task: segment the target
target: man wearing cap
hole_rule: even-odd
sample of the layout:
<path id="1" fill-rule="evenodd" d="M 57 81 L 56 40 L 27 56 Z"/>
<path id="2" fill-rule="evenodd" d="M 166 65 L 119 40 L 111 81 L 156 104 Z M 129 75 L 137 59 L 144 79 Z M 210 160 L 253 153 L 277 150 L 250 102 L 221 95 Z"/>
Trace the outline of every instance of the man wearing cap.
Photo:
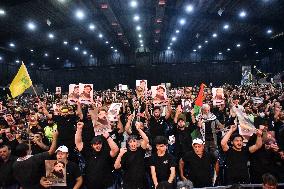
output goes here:
<path id="1" fill-rule="evenodd" d="M 152 179 L 153 182 L 156 189 L 160 184 L 162 184 L 166 182 L 171 185 L 171 188 L 173 189 L 173 182 L 175 178 L 176 174 L 176 172 L 175 168 L 176 164 L 172 155 L 167 152 L 167 147 L 168 141 L 166 137 L 162 136 L 157 136 L 154 142 L 156 146 L 157 153 L 153 155 L 152 156 L 150 164 Z"/>
<path id="2" fill-rule="evenodd" d="M 68 157 L 69 153 L 68 152 L 68 148 L 65 146 L 60 146 L 56 151 L 55 150 L 56 154 L 57 161 L 65 162 L 66 164 L 66 178 L 67 186 L 65 187 L 50 187 L 53 189 L 57 188 L 64 189 L 70 189 L 70 188 L 74 189 L 78 189 L 82 186 L 83 180 L 79 167 L 76 163 L 69 161 L 68 162 Z M 40 181 L 41 186 L 45 187 L 43 188 L 48 188 L 51 186 L 52 182 L 48 180 L 44 177 L 42 177 Z"/>
<path id="3" fill-rule="evenodd" d="M 219 171 L 219 165 L 217 160 L 215 156 L 214 155 L 204 151 L 204 142 L 199 138 L 197 138 L 193 140 L 192 144 L 194 152 L 188 152 L 180 159 L 179 166 L 180 175 L 182 180 L 184 181 L 189 180 L 193 182 L 194 187 L 200 188 L 203 187 L 212 187 L 214 181 L 213 179 L 212 170 L 216 171 L 215 172 L 215 176 L 217 176 Z"/>
<path id="4" fill-rule="evenodd" d="M 86 172 L 85 181 L 87 188 L 106 189 L 112 189 L 114 180 L 112 172 L 113 168 L 113 159 L 118 153 L 119 149 L 117 145 L 109 135 L 109 133 L 104 133 L 103 135 L 95 136 L 91 141 L 91 146 L 85 145 L 82 140 L 82 131 L 84 124 L 83 122 L 77 122 L 77 130 L 75 136 L 75 143 L 77 148 L 82 154 L 86 161 Z"/>

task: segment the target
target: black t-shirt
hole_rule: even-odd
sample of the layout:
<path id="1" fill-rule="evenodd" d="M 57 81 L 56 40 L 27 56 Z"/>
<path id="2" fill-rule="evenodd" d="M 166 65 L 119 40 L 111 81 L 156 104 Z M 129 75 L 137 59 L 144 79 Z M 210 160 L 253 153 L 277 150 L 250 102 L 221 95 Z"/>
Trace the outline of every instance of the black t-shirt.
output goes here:
<path id="1" fill-rule="evenodd" d="M 151 129 L 149 129 L 152 141 L 157 137 L 155 136 L 165 136 L 166 134 L 167 125 L 166 124 L 166 120 L 164 116 L 162 116 L 158 119 L 157 119 L 153 116 L 152 115 L 149 121 L 149 128 Z"/>
<path id="2" fill-rule="evenodd" d="M 85 170 L 86 174 L 85 178 L 85 182 L 88 188 L 92 188 L 96 185 L 96 189 L 104 189 L 112 185 L 113 181 L 113 177 L 112 173 L 113 167 L 113 159 L 110 155 L 110 149 L 106 141 L 105 141 L 102 148 L 100 152 L 97 152 L 90 147 L 84 146 L 81 152 L 86 161 L 86 168 Z"/>
<path id="3" fill-rule="evenodd" d="M 0 159 L 0 188 L 3 187 L 7 187 L 15 183 L 16 183 L 15 178 L 13 176 L 13 172 L 12 168 L 13 164 L 16 160 L 17 158 L 14 156 L 10 156 L 7 162 L 5 162 Z"/>
<path id="4" fill-rule="evenodd" d="M 45 165 L 44 167 L 45 160 L 48 160 L 50 156 L 48 152 L 44 152 L 44 153 L 37 154 L 27 159 L 22 161 L 18 161 L 19 159 L 13 164 L 13 173 L 15 178 L 20 184 L 24 189 L 28 188 L 29 189 L 36 189 L 40 188 L 40 184 L 39 183 L 42 175 L 44 175 L 45 169 Z"/>
<path id="5" fill-rule="evenodd" d="M 145 173 L 145 165 L 144 161 L 145 151 L 143 148 L 140 147 L 136 150 L 138 151 L 132 151 L 128 150 L 122 157 L 121 161 L 121 165 L 124 172 L 123 179 L 125 185 L 129 187 L 133 187 L 134 186 L 143 188 L 145 179 L 146 178 Z"/>
<path id="6" fill-rule="evenodd" d="M 217 161 L 216 157 L 212 154 L 207 153 L 205 152 L 201 158 L 194 152 L 187 152 L 182 158 L 184 162 L 185 168 L 185 176 L 190 180 L 193 182 L 194 187 L 211 187 L 212 185 L 212 181 L 213 175 L 212 173 L 215 165 Z"/>
<path id="7" fill-rule="evenodd" d="M 74 146 L 75 146 L 75 138 L 76 124 L 78 117 L 75 115 L 67 115 L 66 117 L 57 115 L 53 115 L 53 119 L 57 124 L 57 129 L 59 134 L 58 139 L 58 145 L 66 145 L 67 147 Z"/>
<path id="8" fill-rule="evenodd" d="M 80 177 L 81 176 L 81 172 L 79 167 L 76 163 L 69 161 L 68 162 L 66 166 L 66 176 L 67 186 L 65 187 L 52 187 L 52 189 L 70 189 L 74 187 L 76 183 L 76 179 Z"/>
<path id="9" fill-rule="evenodd" d="M 150 166 L 154 166 L 155 168 L 157 178 L 158 182 L 168 181 L 168 180 L 170 176 L 171 171 L 170 170 L 171 167 L 175 167 L 176 165 L 174 158 L 171 154 L 167 153 L 163 156 L 160 156 L 156 155 L 156 154 L 151 157 Z"/>
<path id="10" fill-rule="evenodd" d="M 248 178 L 249 178 L 247 165 L 249 156 L 250 154 L 249 149 L 245 147 L 243 147 L 241 151 L 237 151 L 232 148 L 230 148 L 226 153 L 225 151 L 226 165 L 226 181 L 228 182 L 227 184 L 246 183 L 248 182 Z"/>

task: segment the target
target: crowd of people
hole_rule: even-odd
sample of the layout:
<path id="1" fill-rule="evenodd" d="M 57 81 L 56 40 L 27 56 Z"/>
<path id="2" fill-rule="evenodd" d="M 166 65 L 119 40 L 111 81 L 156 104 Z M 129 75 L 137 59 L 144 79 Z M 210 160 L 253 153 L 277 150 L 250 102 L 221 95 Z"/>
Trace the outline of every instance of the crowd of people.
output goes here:
<path id="1" fill-rule="evenodd" d="M 262 188 L 276 188 L 278 183 L 284 182 L 284 95 L 282 87 L 275 84 L 253 84 L 246 86 L 235 86 L 226 84 L 220 87 L 224 92 L 221 104 L 213 104 L 212 87 L 205 87 L 202 92 L 200 86 L 184 87 L 166 90 L 167 98 L 161 98 L 159 104 L 144 91 L 140 89 L 123 91 L 118 90 L 95 91 L 94 96 L 95 102 L 87 105 L 78 103 L 70 105 L 64 94 L 57 94 L 45 93 L 39 96 L 25 94 L 15 99 L 1 98 L 0 107 L 0 188 L 15 189 L 20 187 L 24 189 L 57 188 L 117 189 L 184 188 L 197 188 L 223 185 L 246 184 L 253 183 L 257 184 L 264 183 Z M 112 103 L 122 103 L 116 122 L 109 119 L 108 110 Z M 66 169 L 66 186 L 55 186 L 49 177 L 64 177 L 62 169 Z M 53 172 L 47 175 L 45 164 L 46 160 L 56 160 Z M 202 105 L 199 109 L 193 105 L 200 94 L 202 98 Z"/>

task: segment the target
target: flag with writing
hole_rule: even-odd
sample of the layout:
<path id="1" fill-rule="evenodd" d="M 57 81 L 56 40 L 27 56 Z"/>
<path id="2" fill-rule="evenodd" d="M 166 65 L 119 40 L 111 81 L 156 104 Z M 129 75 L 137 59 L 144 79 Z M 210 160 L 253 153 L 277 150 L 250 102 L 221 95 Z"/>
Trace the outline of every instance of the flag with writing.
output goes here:
<path id="1" fill-rule="evenodd" d="M 9 88 L 11 92 L 12 97 L 14 98 L 22 94 L 27 89 L 32 86 L 32 82 L 28 73 L 26 66 L 25 66 L 23 62 L 22 64 L 11 84 Z"/>

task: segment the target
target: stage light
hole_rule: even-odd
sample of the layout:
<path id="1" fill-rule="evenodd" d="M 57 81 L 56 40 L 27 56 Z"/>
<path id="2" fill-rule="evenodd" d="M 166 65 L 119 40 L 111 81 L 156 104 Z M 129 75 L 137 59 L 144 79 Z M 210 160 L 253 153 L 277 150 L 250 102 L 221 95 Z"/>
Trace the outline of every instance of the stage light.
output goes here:
<path id="1" fill-rule="evenodd" d="M 133 0 L 130 2 L 130 5 L 132 8 L 136 8 L 138 5 L 137 1 Z"/>
<path id="2" fill-rule="evenodd" d="M 78 47 L 74 47 L 74 50 L 77 51 L 80 49 Z"/>
<path id="3" fill-rule="evenodd" d="M 196 52 L 196 49 L 193 49 L 193 52 Z"/>
<path id="4" fill-rule="evenodd" d="M 228 48 L 227 51 L 230 51 L 232 49 Z"/>
<path id="5" fill-rule="evenodd" d="M 48 53 L 45 53 L 44 56 L 47 57 L 49 56 Z"/>
<path id="6" fill-rule="evenodd" d="M 178 39 L 176 37 L 172 37 L 172 41 L 176 41 Z"/>
<path id="7" fill-rule="evenodd" d="M 259 52 L 257 51 L 254 53 L 259 54 Z"/>
<path id="8" fill-rule="evenodd" d="M 87 55 L 87 51 L 83 51 L 83 54 L 86 55 Z"/>
<path id="9" fill-rule="evenodd" d="M 75 14 L 78 19 L 81 20 L 85 18 L 85 13 L 81 10 L 77 10 Z"/>
<path id="10" fill-rule="evenodd" d="M 170 46 L 174 45 L 172 44 L 174 43 L 170 43 Z"/>
<path id="11" fill-rule="evenodd" d="M 102 38 L 104 36 L 101 34 L 99 34 L 99 38 Z"/>
<path id="12" fill-rule="evenodd" d="M 137 36 L 140 38 L 143 36 L 140 34 Z"/>
<path id="13" fill-rule="evenodd" d="M 139 46 L 144 47 L 144 45 L 142 44 Z"/>
<path id="14" fill-rule="evenodd" d="M 270 30 L 269 28 L 267 31 L 267 34 L 271 34 L 272 32 L 271 28 Z"/>
<path id="15" fill-rule="evenodd" d="M 246 17 L 247 13 L 245 11 L 241 11 L 239 14 L 239 16 L 243 18 Z"/>
<path id="16" fill-rule="evenodd" d="M 169 50 L 172 48 L 170 46 L 166 48 Z"/>
<path id="17" fill-rule="evenodd" d="M 222 27 L 226 30 L 230 29 L 229 28 L 229 25 L 227 24 L 226 24 Z"/>
<path id="18" fill-rule="evenodd" d="M 63 44 L 66 45 L 69 43 L 67 41 L 63 41 Z"/>
<path id="19" fill-rule="evenodd" d="M 89 28 L 90 30 L 94 30 L 95 29 L 95 25 L 93 24 L 89 24 Z"/>
<path id="20" fill-rule="evenodd" d="M 178 30 L 176 30 L 176 33 L 180 33 L 180 31 Z"/>
<path id="21" fill-rule="evenodd" d="M 54 38 L 54 34 L 50 33 L 49 32 L 48 36 L 51 40 L 52 39 Z"/>
<path id="22" fill-rule="evenodd" d="M 143 43 L 143 40 L 138 41 L 141 43 Z"/>
<path id="23" fill-rule="evenodd" d="M 15 47 L 15 44 L 14 43 L 10 43 L 9 46 L 11 47 Z"/>
<path id="24" fill-rule="evenodd" d="M 5 10 L 4 9 L 0 9 L 0 16 L 2 16 L 6 14 Z"/>
<path id="25" fill-rule="evenodd" d="M 55 59 L 60 60 L 60 58 L 58 57 Z"/>
<path id="26" fill-rule="evenodd" d="M 0 61 L 3 59 L 0 55 Z"/>
<path id="27" fill-rule="evenodd" d="M 242 45 L 238 44 L 235 46 L 239 47 Z"/>
<path id="28" fill-rule="evenodd" d="M 212 35 L 215 39 L 217 36 L 217 34 L 215 33 Z"/>
<path id="29" fill-rule="evenodd" d="M 109 42 L 107 41 L 104 43 L 109 44 Z"/>
<path id="30" fill-rule="evenodd" d="M 198 48 L 201 49 L 203 47 L 200 45 L 198 45 Z"/>
<path id="31" fill-rule="evenodd" d="M 269 46 L 269 50 L 272 50 L 274 48 L 270 47 Z"/>
<path id="32" fill-rule="evenodd" d="M 137 26 L 136 29 L 138 31 L 142 30 L 141 29 L 141 26 Z"/>
<path id="33" fill-rule="evenodd" d="M 90 57 L 92 58 L 93 56 L 91 53 Z"/>
<path id="34" fill-rule="evenodd" d="M 31 66 L 34 66 L 34 63 L 30 63 Z"/>
<path id="35" fill-rule="evenodd" d="M 192 5 L 187 5 L 185 9 L 187 13 L 188 13 L 192 12 L 194 8 L 193 7 Z"/>
<path id="36" fill-rule="evenodd" d="M 115 47 L 111 46 L 111 50 L 112 49 Z"/>
<path id="37" fill-rule="evenodd" d="M 140 20 L 140 17 L 138 15 L 134 15 L 133 20 L 136 21 L 136 22 Z"/>
<path id="38" fill-rule="evenodd" d="M 117 52 L 117 49 L 115 49 L 114 52 Z"/>
<path id="39" fill-rule="evenodd" d="M 33 52 L 35 50 L 31 49 L 30 48 L 30 52 Z"/>
<path id="40" fill-rule="evenodd" d="M 36 29 L 36 25 L 32 22 L 28 22 L 27 25 L 28 29 L 32 31 L 34 31 Z"/>
<path id="41" fill-rule="evenodd" d="M 208 43 L 207 39 L 205 42 L 206 43 Z"/>
<path id="42" fill-rule="evenodd" d="M 222 55 L 222 52 L 217 53 L 220 55 Z"/>
<path id="43" fill-rule="evenodd" d="M 20 63 L 20 61 L 18 60 L 14 61 L 17 63 Z"/>
<path id="44" fill-rule="evenodd" d="M 182 19 L 180 19 L 179 23 L 181 24 L 179 25 L 183 25 L 187 22 L 186 21 L 183 17 Z"/>

